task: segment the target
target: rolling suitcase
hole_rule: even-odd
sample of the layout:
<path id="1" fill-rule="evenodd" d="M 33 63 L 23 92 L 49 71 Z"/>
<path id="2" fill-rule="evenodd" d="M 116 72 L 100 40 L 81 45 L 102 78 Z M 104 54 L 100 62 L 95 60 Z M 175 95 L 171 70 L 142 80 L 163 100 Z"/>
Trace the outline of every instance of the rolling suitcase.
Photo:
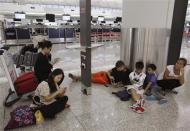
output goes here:
<path id="1" fill-rule="evenodd" d="M 33 91 L 37 88 L 38 84 L 37 80 L 35 76 L 34 72 L 29 72 L 25 73 L 19 77 L 17 79 L 14 84 L 15 88 L 16 91 L 19 96 Z"/>
<path id="2" fill-rule="evenodd" d="M 10 90 L 9 93 L 6 98 L 4 102 L 4 104 L 7 108 L 8 107 L 12 105 L 18 101 L 22 96 L 23 95 L 24 95 L 33 91 L 37 88 L 38 84 L 38 82 L 35 76 L 34 72 L 28 72 L 26 73 L 25 73 L 17 78 L 15 82 L 14 83 L 15 90 L 16 92 Z M 10 100 L 9 100 L 13 95 L 14 97 L 16 93 L 17 97 L 15 97 Z"/>

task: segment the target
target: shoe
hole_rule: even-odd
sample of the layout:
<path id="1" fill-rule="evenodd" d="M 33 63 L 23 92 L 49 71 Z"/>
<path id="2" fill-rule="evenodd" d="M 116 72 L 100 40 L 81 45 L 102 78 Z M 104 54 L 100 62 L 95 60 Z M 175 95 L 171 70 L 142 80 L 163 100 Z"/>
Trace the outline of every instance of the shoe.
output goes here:
<path id="1" fill-rule="evenodd" d="M 139 106 L 138 102 L 135 103 L 130 106 L 131 109 L 134 109 Z"/>
<path id="2" fill-rule="evenodd" d="M 68 76 L 69 77 L 72 79 L 74 79 L 74 78 L 73 74 L 69 73 Z"/>
<path id="3" fill-rule="evenodd" d="M 77 82 L 78 80 L 73 74 L 69 73 L 68 76 L 68 77 L 72 79 L 72 80 Z"/>
<path id="4" fill-rule="evenodd" d="M 157 100 L 155 96 L 153 95 L 149 96 L 148 97 L 147 95 L 146 100 L 154 101 L 152 100 Z"/>
<path id="5" fill-rule="evenodd" d="M 160 99 L 158 103 L 161 104 L 167 103 L 167 100 L 165 99 L 161 99 L 161 101 Z"/>
<path id="6" fill-rule="evenodd" d="M 141 114 L 145 112 L 145 111 L 144 107 L 136 106 L 138 107 L 132 108 L 131 109 L 135 112 Z"/>
<path id="7" fill-rule="evenodd" d="M 109 87 L 109 85 L 107 84 L 103 85 L 106 87 Z"/>
<path id="8" fill-rule="evenodd" d="M 174 88 L 172 91 L 173 94 L 178 94 L 178 93 Z"/>
<path id="9" fill-rule="evenodd" d="M 71 105 L 67 104 L 66 103 L 65 108 L 70 108 L 70 106 Z"/>

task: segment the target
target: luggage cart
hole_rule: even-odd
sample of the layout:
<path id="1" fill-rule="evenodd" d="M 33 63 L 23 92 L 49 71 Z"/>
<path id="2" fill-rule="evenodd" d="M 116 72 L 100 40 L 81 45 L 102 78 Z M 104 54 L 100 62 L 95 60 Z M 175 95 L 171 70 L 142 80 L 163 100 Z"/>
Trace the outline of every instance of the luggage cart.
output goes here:
<path id="1" fill-rule="evenodd" d="M 8 107 L 12 105 L 22 98 L 22 96 L 28 96 L 30 98 L 31 94 L 35 89 L 37 87 L 38 83 L 33 72 L 29 72 L 24 74 L 19 77 L 18 78 L 18 73 L 16 71 L 16 67 L 13 61 L 12 55 L 5 50 L 0 50 L 0 61 L 2 62 L 3 68 L 5 71 L 6 79 L 7 77 L 10 88 L 9 91 L 7 88 L 8 94 L 4 101 L 4 106 Z M 16 85 L 28 82 L 28 80 L 30 80 L 32 84 L 28 84 L 28 86 L 21 86 L 25 88 L 14 88 L 19 86 L 16 86 Z M 29 76 L 30 73 L 30 78 L 26 76 Z M 22 90 L 17 90 L 19 89 L 24 89 Z M 30 88 L 31 87 L 33 88 Z"/>
<path id="2" fill-rule="evenodd" d="M 6 101 L 9 101 L 8 98 L 8 97 L 12 95 L 10 102 L 11 100 L 12 102 L 11 104 L 16 102 L 21 98 L 19 97 L 18 96 L 14 87 L 14 84 L 13 84 L 16 80 L 18 76 L 17 72 L 12 59 L 12 55 L 8 54 L 6 50 L 0 50 L 0 58 L 3 68 L 5 72 L 6 77 L 8 80 L 8 84 L 9 82 L 10 89 L 7 89 L 8 93 L 9 94 L 5 100 Z M 5 101 L 4 103 L 5 106 L 9 106 L 10 105 L 6 105 Z"/>

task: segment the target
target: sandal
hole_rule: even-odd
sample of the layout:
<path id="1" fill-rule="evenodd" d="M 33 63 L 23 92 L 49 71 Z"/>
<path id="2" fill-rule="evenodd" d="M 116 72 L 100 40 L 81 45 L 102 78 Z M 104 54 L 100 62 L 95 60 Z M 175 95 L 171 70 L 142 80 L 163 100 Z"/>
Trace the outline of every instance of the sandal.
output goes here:
<path id="1" fill-rule="evenodd" d="M 66 103 L 65 108 L 69 108 L 70 106 L 71 105 L 67 104 Z"/>
<path id="2" fill-rule="evenodd" d="M 77 77 L 70 73 L 68 74 L 69 78 L 71 78 L 73 81 L 77 82 L 78 81 Z"/>

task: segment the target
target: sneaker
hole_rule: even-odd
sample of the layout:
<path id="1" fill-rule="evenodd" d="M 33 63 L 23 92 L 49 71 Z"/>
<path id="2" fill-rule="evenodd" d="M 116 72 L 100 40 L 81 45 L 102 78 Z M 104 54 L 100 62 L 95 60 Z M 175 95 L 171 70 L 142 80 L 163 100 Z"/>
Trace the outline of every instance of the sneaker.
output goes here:
<path id="1" fill-rule="evenodd" d="M 135 103 L 130 106 L 131 109 L 134 109 L 139 106 L 138 103 L 138 102 Z"/>
<path id="2" fill-rule="evenodd" d="M 132 108 L 133 111 L 140 114 L 144 113 L 145 111 L 144 107 L 143 107 L 137 106 L 139 107 Z"/>
<path id="3" fill-rule="evenodd" d="M 104 84 L 105 87 L 109 87 L 109 84 Z"/>
<path id="4" fill-rule="evenodd" d="M 161 104 L 167 103 L 167 100 L 165 99 L 161 99 L 161 101 L 160 99 L 158 103 Z"/>

